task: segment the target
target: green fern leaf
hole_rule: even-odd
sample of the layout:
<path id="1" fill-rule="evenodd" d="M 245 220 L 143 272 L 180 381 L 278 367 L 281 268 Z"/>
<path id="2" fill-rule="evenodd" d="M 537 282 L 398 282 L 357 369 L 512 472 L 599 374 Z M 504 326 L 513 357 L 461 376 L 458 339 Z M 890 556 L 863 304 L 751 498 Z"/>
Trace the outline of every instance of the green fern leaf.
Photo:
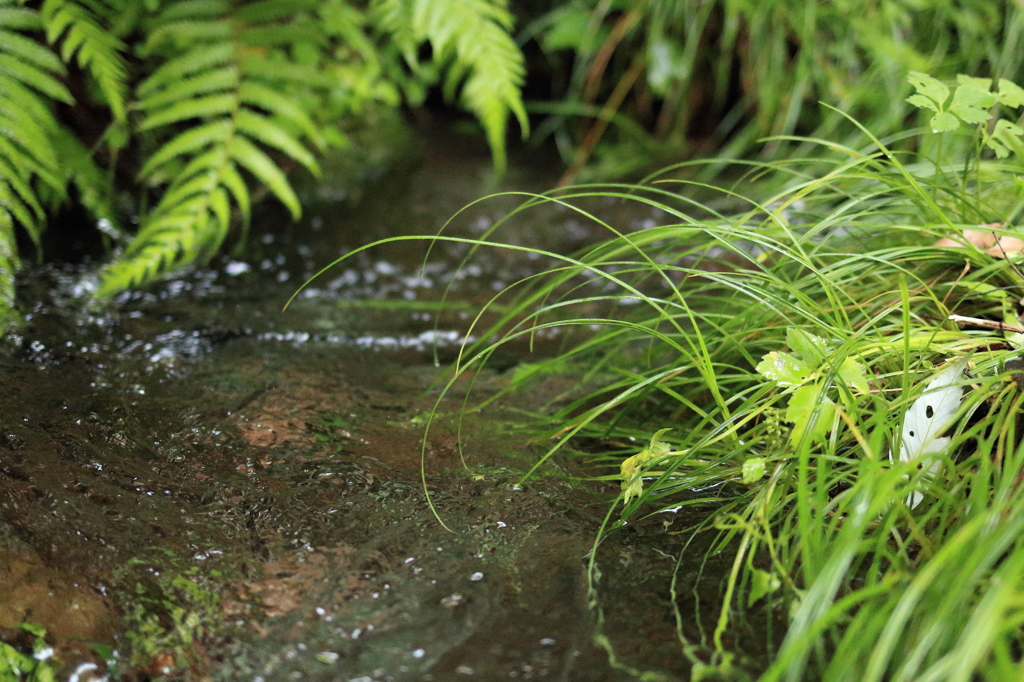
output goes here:
<path id="1" fill-rule="evenodd" d="M 154 20 L 154 27 L 185 21 L 200 19 L 218 19 L 224 16 L 232 7 L 227 0 L 182 0 L 177 2 L 173 2 L 166 4 L 160 13 Z"/>
<path id="2" fill-rule="evenodd" d="M 37 197 L 36 193 L 25 179 L 30 174 L 20 173 L 18 169 L 7 163 L 7 159 L 0 157 L 0 175 L 9 188 L 7 193 L 10 210 L 33 236 L 34 240 L 38 242 L 39 233 L 36 222 L 44 219 L 45 212 Z"/>
<path id="3" fill-rule="evenodd" d="M 0 51 L 7 52 L 25 62 L 52 73 L 65 74 L 65 69 L 63 62 L 51 51 L 34 40 L 15 32 L 6 30 L 0 30 Z"/>
<path id="4" fill-rule="evenodd" d="M 266 145 L 278 149 L 303 165 L 316 176 L 320 176 L 320 168 L 312 154 L 297 140 L 270 119 L 247 110 L 242 109 L 235 117 L 235 123 L 239 131 L 246 133 Z"/>
<path id="5" fill-rule="evenodd" d="M 226 188 L 229 190 L 242 215 L 243 221 L 247 223 L 249 220 L 251 211 L 250 204 L 250 198 L 248 190 L 244 180 L 241 175 L 233 165 L 224 167 L 221 177 L 221 180 Z"/>
<path id="6" fill-rule="evenodd" d="M 41 30 L 43 27 L 42 21 L 37 12 L 28 9 L 11 7 L 0 7 L 0 26 L 9 29 L 26 31 Z"/>
<path id="7" fill-rule="evenodd" d="M 168 208 L 177 206 L 196 195 L 204 195 L 209 193 L 217 187 L 218 181 L 216 169 L 196 175 L 185 182 L 173 184 L 164 195 L 153 214 L 157 215 Z"/>
<path id="8" fill-rule="evenodd" d="M 262 50 L 276 47 L 289 46 L 299 43 L 311 43 L 321 48 L 326 42 L 326 36 L 314 28 L 314 22 L 312 18 L 307 17 L 282 25 L 276 25 L 253 27 L 248 30 L 241 36 L 243 45 Z"/>
<path id="9" fill-rule="evenodd" d="M 170 105 L 194 97 L 212 92 L 237 89 L 239 84 L 239 70 L 233 65 L 227 65 L 222 68 L 212 70 L 195 77 L 172 83 L 165 88 L 139 100 L 134 106 L 139 109 L 150 109 Z"/>
<path id="10" fill-rule="evenodd" d="M 228 144 L 228 152 L 230 156 L 265 184 L 270 191 L 289 209 L 294 219 L 298 219 L 301 214 L 300 204 L 285 175 L 271 159 L 257 147 L 242 137 L 233 137 Z"/>
<path id="11" fill-rule="evenodd" d="M 238 105 L 238 98 L 232 93 L 228 93 L 183 100 L 163 109 L 149 114 L 139 129 L 146 130 L 194 118 L 205 118 L 218 115 L 228 114 L 234 111 Z"/>
<path id="12" fill-rule="evenodd" d="M 17 313 L 15 307 L 14 275 L 20 265 L 17 254 L 14 230 L 14 222 L 11 216 L 0 203 L 0 336 L 4 335 L 15 323 L 17 319 Z"/>
<path id="13" fill-rule="evenodd" d="M 123 54 L 126 50 L 124 43 L 101 25 L 99 17 L 86 6 L 67 0 L 44 0 L 40 13 L 44 22 L 48 43 L 57 44 L 63 36 L 60 53 L 66 63 L 76 56 L 80 66 L 91 74 L 96 81 L 115 119 L 124 119 L 126 112 L 125 96 L 127 79 L 127 68 Z"/>
<path id="14" fill-rule="evenodd" d="M 221 227 L 221 231 L 217 236 L 216 241 L 217 247 L 225 239 L 227 227 L 230 225 L 231 212 L 230 202 L 228 198 L 228 193 L 221 187 L 217 187 L 210 193 L 210 209 L 216 218 L 215 224 Z"/>
<path id="15" fill-rule="evenodd" d="M 59 168 L 58 154 L 53 142 L 53 134 L 60 129 L 44 95 L 71 102 L 71 95 L 55 76 L 65 74 L 64 66 L 53 54 L 37 43 L 11 30 L 0 29 L 0 243 L 0 299 L 0 324 L 6 324 L 7 312 L 13 310 L 13 299 L 5 296 L 11 289 L 14 271 L 19 262 L 15 252 L 14 228 L 20 225 L 34 242 L 38 251 L 45 212 L 40 191 L 57 200 L 63 197 L 66 183 Z M 0 18 L 4 26 L 38 28 L 41 22 L 33 11 L 4 11 Z"/>
<path id="16" fill-rule="evenodd" d="M 230 22 L 210 21 L 177 21 L 165 25 L 154 31 L 143 45 L 140 50 L 144 55 L 150 55 L 169 44 L 178 48 L 183 48 L 191 44 L 215 40 L 225 40 L 229 38 L 232 30 Z"/>
<path id="17" fill-rule="evenodd" d="M 14 184 L 21 181 L 9 166 L 0 161 L 0 202 L 0 209 L 13 218 L 23 227 L 30 236 L 38 249 L 41 235 L 37 220 L 38 214 L 34 216 L 31 210 L 24 201 L 24 195 L 13 187 Z M 37 203 L 33 195 L 33 200 Z"/>
<path id="18" fill-rule="evenodd" d="M 300 105 L 269 87 L 250 81 L 242 84 L 239 89 L 239 99 L 243 103 L 259 107 L 279 117 L 292 123 L 318 146 L 322 146 L 321 137 L 315 124 L 311 118 Z"/>
<path id="19" fill-rule="evenodd" d="M 239 9 L 235 15 L 235 20 L 251 24 L 273 22 L 278 20 L 290 18 L 299 12 L 311 11 L 315 9 L 317 4 L 314 0 L 261 0 L 249 4 Z"/>
<path id="20" fill-rule="evenodd" d="M 106 173 L 96 165 L 89 150 L 86 149 L 74 134 L 65 128 L 60 128 L 52 134 L 53 144 L 61 150 L 61 163 L 66 172 L 67 181 L 76 186 L 79 199 L 84 207 L 97 219 L 101 231 L 119 242 L 124 242 L 126 238 L 121 224 L 120 213 L 115 207 L 112 195 L 113 188 Z"/>
<path id="21" fill-rule="evenodd" d="M 465 79 L 461 95 L 462 104 L 477 117 L 486 131 L 496 169 L 501 172 L 506 165 L 505 144 L 506 121 L 510 113 L 517 118 L 524 137 L 528 134 L 528 118 L 519 92 L 525 76 L 525 62 L 522 54 L 509 33 L 514 21 L 504 0 L 375 0 L 371 4 L 378 25 L 391 34 L 413 69 L 422 72 L 416 56 L 419 43 L 430 42 L 436 65 L 448 65 L 449 73 L 445 89 L 452 95 L 459 81 Z"/>
<path id="22" fill-rule="evenodd" d="M 159 15 L 144 25 L 148 33 L 140 53 L 166 61 L 138 86 L 134 109 L 143 115 L 138 127 L 154 150 L 138 174 L 153 186 L 166 185 L 162 198 L 143 220 L 138 234 L 122 259 L 108 267 L 100 289 L 103 296 L 167 270 L 211 255 L 223 242 L 231 225 L 233 204 L 246 223 L 251 212 L 250 193 L 242 169 L 262 184 L 298 218 L 300 204 L 285 175 L 267 150 L 278 152 L 318 174 L 320 169 L 309 147 L 321 144 L 321 135 L 307 108 L 311 92 L 324 92 L 339 86 L 337 75 L 309 63 L 307 56 L 327 47 L 329 36 L 311 16 L 318 6 L 317 0 L 264 0 L 235 9 L 220 0 L 167 0 Z M 286 50 L 267 50 L 277 44 Z M 306 51 L 295 48 L 300 42 Z"/>
<path id="23" fill-rule="evenodd" d="M 235 51 L 234 46 L 228 43 L 209 46 L 205 49 L 200 49 L 189 51 L 178 57 L 169 60 L 160 67 L 138 86 L 137 93 L 140 97 L 145 97 L 159 88 L 174 84 L 187 77 L 211 68 L 231 63 L 235 58 Z"/>
<path id="24" fill-rule="evenodd" d="M 4 100 L 0 105 L 9 117 L 22 116 L 30 123 L 34 129 L 43 130 L 44 125 L 48 131 L 58 127 L 48 104 L 34 92 L 23 84 L 12 78 L 6 78 L 0 75 L 0 100 Z"/>
<path id="25" fill-rule="evenodd" d="M 8 75 L 26 84 L 43 94 L 53 99 L 69 104 L 73 103 L 74 99 L 66 87 L 52 76 L 40 69 L 24 62 L 10 55 L 0 53 L 0 73 Z"/>
<path id="26" fill-rule="evenodd" d="M 269 79 L 302 84 L 315 87 L 330 87 L 335 85 L 335 81 L 328 75 L 320 71 L 289 62 L 276 60 L 261 55 L 244 55 L 240 62 L 243 75 L 263 79 Z"/>
<path id="27" fill-rule="evenodd" d="M 200 127 L 191 129 L 168 142 L 150 157 L 139 173 L 140 177 L 145 177 L 149 175 L 160 166 L 177 157 L 200 150 L 211 143 L 220 142 L 225 142 L 231 137 L 233 130 L 232 121 L 220 119 L 206 124 Z"/>

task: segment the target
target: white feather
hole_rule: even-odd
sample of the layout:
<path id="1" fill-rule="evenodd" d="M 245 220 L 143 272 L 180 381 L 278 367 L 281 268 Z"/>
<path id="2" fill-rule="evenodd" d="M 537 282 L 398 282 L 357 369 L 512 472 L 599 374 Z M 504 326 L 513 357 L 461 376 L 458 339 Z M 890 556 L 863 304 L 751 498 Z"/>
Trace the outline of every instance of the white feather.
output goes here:
<path id="1" fill-rule="evenodd" d="M 909 408 L 904 419 L 900 456 L 901 461 L 907 462 L 929 454 L 940 452 L 948 446 L 952 439 L 940 435 L 950 424 L 962 401 L 964 387 L 958 384 L 969 359 L 964 357 L 946 368 L 929 382 L 924 392 Z M 914 508 L 923 500 L 921 492 L 913 492 L 907 499 L 908 506 Z M 929 466 L 926 475 L 930 477 L 937 473 L 940 464 L 937 460 Z"/>
<path id="2" fill-rule="evenodd" d="M 912 404 L 905 416 L 902 432 L 902 442 L 900 456 L 901 461 L 909 461 L 925 454 L 939 452 L 949 444 L 951 438 L 939 436 L 952 420 L 962 401 L 963 391 L 962 385 L 958 385 L 967 363 L 966 357 L 949 366 L 929 382 L 923 395 Z"/>

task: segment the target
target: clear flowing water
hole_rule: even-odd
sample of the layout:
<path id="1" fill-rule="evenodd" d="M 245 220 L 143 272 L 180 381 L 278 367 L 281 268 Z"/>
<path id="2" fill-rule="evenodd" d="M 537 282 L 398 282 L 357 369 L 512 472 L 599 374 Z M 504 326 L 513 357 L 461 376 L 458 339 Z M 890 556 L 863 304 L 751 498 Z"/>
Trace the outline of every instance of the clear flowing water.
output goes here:
<path id="1" fill-rule="evenodd" d="M 449 134 L 426 134 L 418 162 L 373 181 L 357 203 L 329 187 L 308 196 L 307 215 L 297 226 L 268 214 L 257 221 L 244 252 L 103 306 L 86 304 L 94 280 L 87 267 L 41 268 L 25 276 L 20 293 L 29 308 L 25 326 L 0 347 L 0 640 L 14 642 L 17 622 L 44 624 L 63 664 L 62 678 L 298 680 L 614 680 L 630 678 L 594 642 L 596 615 L 589 605 L 585 560 L 611 491 L 576 485 L 551 468 L 519 488 L 519 475 L 544 452 L 523 412 L 545 396 L 521 395 L 459 420 L 441 415 L 423 446 L 424 419 L 437 397 L 432 387 L 464 336 L 475 305 L 542 264 L 520 255 L 485 250 L 463 264 L 464 247 L 438 248 L 423 271 L 424 242 L 403 242 L 365 252 L 318 278 L 285 313 L 282 305 L 308 275 L 348 250 L 387 235 L 434 233 L 452 214 L 487 192 L 488 157 Z M 678 541 L 669 522 L 654 521 L 613 537 L 602 550 L 600 602 L 606 617 L 602 627 L 621 662 L 673 679 L 686 675 L 668 589 Z M 503 239 L 567 253 L 602 235 L 575 216 L 552 207 L 532 213 Z M 457 219 L 452 234 L 478 235 L 519 201 L 499 199 L 475 205 Z M 519 349 L 476 377 L 477 396 L 500 389 Z M 504 186 L 542 192 L 555 177 L 512 171 Z M 436 302 L 447 285 L 460 305 L 436 320 Z M 655 220 L 659 216 L 622 213 L 619 225 Z M 421 445 L 426 483 L 435 511 L 427 502 L 421 479 Z M 457 397 L 441 405 L 442 414 L 462 407 Z"/>

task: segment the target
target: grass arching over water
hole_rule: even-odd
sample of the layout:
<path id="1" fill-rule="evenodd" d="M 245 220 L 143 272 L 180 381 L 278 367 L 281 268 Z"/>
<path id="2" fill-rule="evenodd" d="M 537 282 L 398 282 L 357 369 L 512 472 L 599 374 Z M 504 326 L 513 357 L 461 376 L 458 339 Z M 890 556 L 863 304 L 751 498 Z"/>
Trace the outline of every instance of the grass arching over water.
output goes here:
<path id="1" fill-rule="evenodd" d="M 967 166 L 897 156 L 880 144 L 866 151 L 847 149 L 828 174 L 803 175 L 799 164 L 754 167 L 783 181 L 787 188 L 733 216 L 687 199 L 686 182 L 665 180 L 638 187 L 576 187 L 526 199 L 516 218 L 538 203 L 557 202 L 608 228 L 611 238 L 572 258 L 543 252 L 557 265 L 496 295 L 494 318 L 478 317 L 469 333 L 480 340 L 463 348 L 444 393 L 485 364 L 504 344 L 565 327 L 583 327 L 584 340 L 515 377 L 509 390 L 519 390 L 546 367 L 579 372 L 579 388 L 545 411 L 556 437 L 549 457 L 581 436 L 609 446 L 606 480 L 627 479 L 596 540 L 647 515 L 681 509 L 699 512 L 702 520 L 686 531 L 694 538 L 714 537 L 704 558 L 723 553 L 733 557 L 719 604 L 701 618 L 687 611 L 672 585 L 682 667 L 690 663 L 694 680 L 711 673 L 729 679 L 793 680 L 1020 680 L 1024 639 L 1024 454 L 1017 429 L 1024 381 L 1017 366 L 1019 337 L 996 329 L 960 329 L 949 314 L 1015 324 L 1024 281 L 1014 259 L 994 257 L 977 248 L 931 247 L 937 236 L 955 236 L 982 223 L 1010 223 L 1018 208 L 1011 186 L 1016 164 L 986 161 Z M 943 364 L 970 355 L 963 401 L 948 432 L 952 444 L 924 460 L 904 462 L 897 457 L 903 416 Z M 635 232 L 618 231 L 581 207 L 592 198 L 645 202 L 667 223 Z M 766 355 L 785 352 L 798 354 L 803 370 L 774 376 L 758 369 Z M 770 664 L 748 656 L 750 628 L 769 632 Z M 530 250 L 492 242 L 505 226 L 500 222 L 478 239 L 436 238 L 495 248 Z M 595 545 L 590 562 L 594 604 L 602 604 Z M 682 550 L 676 567 L 700 565 L 702 558 Z M 621 660 L 621 665 L 640 674 L 645 662 Z"/>

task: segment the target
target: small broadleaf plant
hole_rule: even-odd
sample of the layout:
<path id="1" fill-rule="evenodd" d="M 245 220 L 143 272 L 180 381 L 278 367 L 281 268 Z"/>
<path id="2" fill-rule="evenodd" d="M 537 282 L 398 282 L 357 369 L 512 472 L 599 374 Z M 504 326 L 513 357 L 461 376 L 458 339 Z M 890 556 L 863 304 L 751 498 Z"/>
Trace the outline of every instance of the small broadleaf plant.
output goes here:
<path id="1" fill-rule="evenodd" d="M 1024 89 L 1006 79 L 999 79 L 997 92 L 992 92 L 992 79 L 971 77 L 962 74 L 957 76 L 958 86 L 952 91 L 942 82 L 924 73 L 913 71 L 908 73 L 908 81 L 916 88 L 916 94 L 907 98 L 907 102 L 919 108 L 934 112 L 929 124 L 934 133 L 954 131 L 960 127 L 961 122 L 978 126 L 983 144 L 992 150 L 998 158 L 1006 158 L 1011 150 L 1024 162 L 1024 145 L 1021 140 L 1024 135 L 1024 129 L 1012 122 L 1004 119 L 997 120 L 990 133 L 987 125 L 992 117 L 991 109 L 997 104 L 1014 109 L 1024 106 Z"/>
<path id="2" fill-rule="evenodd" d="M 825 339 L 791 327 L 787 332 L 787 342 L 792 352 L 774 351 L 765 355 L 755 369 L 761 376 L 788 391 L 789 401 L 783 419 L 793 425 L 790 435 L 791 442 L 796 445 L 806 436 L 813 441 L 821 441 L 831 428 L 834 420 L 836 404 L 827 394 L 825 379 L 832 369 L 832 345 Z M 846 357 L 835 371 L 840 380 L 851 389 L 863 394 L 870 391 L 864 365 L 853 357 Z"/>
<path id="3" fill-rule="evenodd" d="M 652 468 L 672 458 L 684 455 L 684 451 L 672 451 L 670 444 L 660 440 L 661 436 L 673 429 L 665 428 L 657 431 L 652 437 L 648 445 L 637 454 L 630 457 L 623 461 L 620 467 L 620 473 L 623 502 L 624 506 L 629 504 L 630 500 L 641 496 L 643 492 L 643 476 L 660 475 L 660 472 L 651 471 Z"/>

